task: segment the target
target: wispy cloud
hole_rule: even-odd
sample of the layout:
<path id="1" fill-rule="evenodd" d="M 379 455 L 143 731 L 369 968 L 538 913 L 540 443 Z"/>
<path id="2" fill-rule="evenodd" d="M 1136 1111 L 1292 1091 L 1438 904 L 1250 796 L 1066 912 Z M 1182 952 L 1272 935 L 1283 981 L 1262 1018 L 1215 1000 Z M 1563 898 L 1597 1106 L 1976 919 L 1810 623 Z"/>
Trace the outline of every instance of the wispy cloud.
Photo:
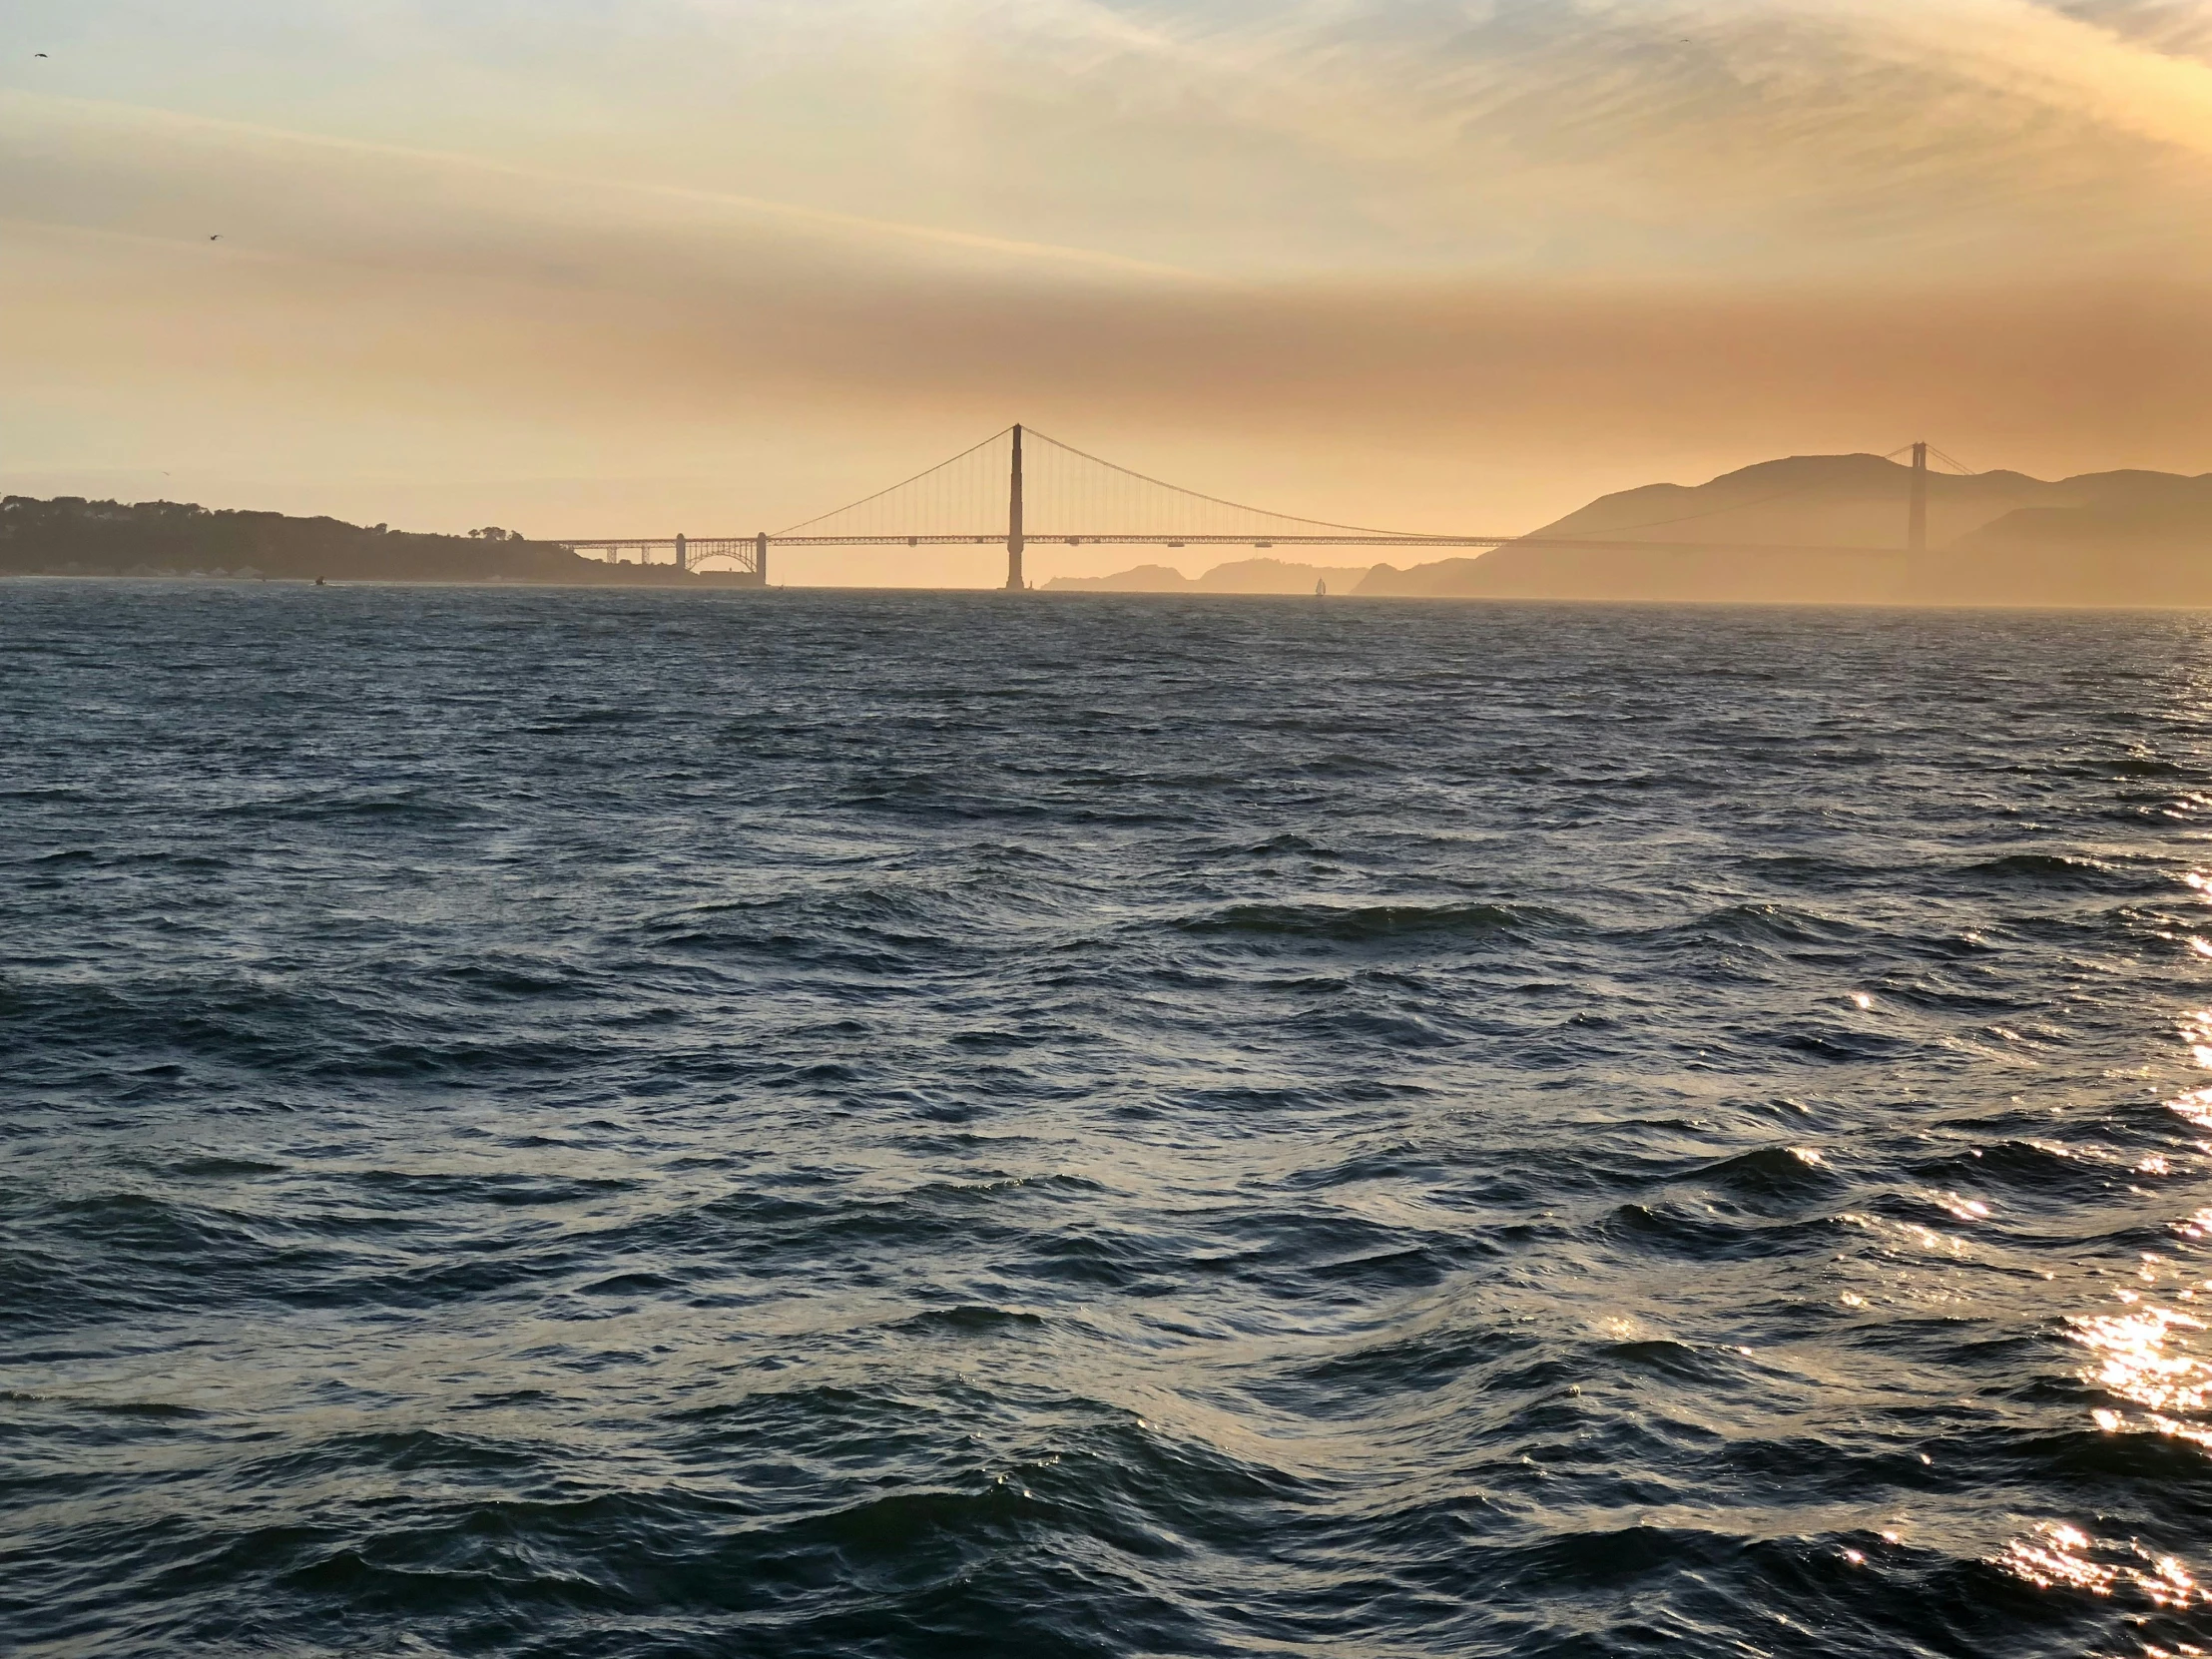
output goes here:
<path id="1" fill-rule="evenodd" d="M 1051 0 L 1007 51 L 1036 50 L 1066 77 L 1109 86 L 1118 123 L 1191 122 L 1281 143 L 1284 167 L 1310 170 L 1321 189 L 1362 190 L 1368 232 L 1400 256 L 1637 264 L 1685 269 L 1806 267 L 1918 245 L 2008 262 L 2037 241 L 2072 259 L 2106 238 L 2116 258 L 2202 256 L 2205 234 L 2175 208 L 2200 204 L 2212 151 L 2212 68 L 2168 48 L 2175 31 L 2011 0 L 1496 0 L 1485 6 L 1326 3 L 1143 10 L 1141 29 L 1128 11 L 1087 0 Z"/>
<path id="2" fill-rule="evenodd" d="M 403 191 L 396 181 L 435 179 L 449 220 L 501 204 L 501 217 L 614 221 L 643 213 L 812 235 L 820 239 L 1148 277 L 1194 279 L 1192 273 L 1115 254 L 680 185 L 580 176 L 458 153 L 307 133 L 152 109 L 0 91 L 0 214 L 21 221 L 194 236 L 208 223 L 259 221 L 276 236 L 262 243 L 263 252 L 338 253 L 338 243 L 319 245 L 303 229 L 313 216 L 328 225 L 362 218 L 360 198 L 348 195 L 340 217 L 301 213 L 306 204 L 329 204 L 335 184 Z M 247 207 L 252 192 L 278 182 L 292 189 Z M 442 217 L 415 197 L 417 224 Z M 472 192 L 488 201 L 463 208 Z"/>

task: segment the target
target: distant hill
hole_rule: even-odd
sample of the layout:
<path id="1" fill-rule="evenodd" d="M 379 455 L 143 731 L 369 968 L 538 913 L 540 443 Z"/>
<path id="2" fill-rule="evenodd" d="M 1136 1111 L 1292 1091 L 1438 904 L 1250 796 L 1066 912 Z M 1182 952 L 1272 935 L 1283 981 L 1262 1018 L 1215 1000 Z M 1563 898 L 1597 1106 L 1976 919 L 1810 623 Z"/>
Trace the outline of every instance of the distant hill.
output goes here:
<path id="1" fill-rule="evenodd" d="M 2212 606 L 2212 475 L 2189 477 L 2147 472 L 2114 472 L 2066 481 L 2086 498 L 2078 504 L 2021 507 L 1970 531 L 1917 572 L 1909 588 L 1915 599 L 1933 603 L 1973 603 L 1992 591 L 2014 595 L 2011 602 L 2062 605 L 2130 604 Z"/>
<path id="2" fill-rule="evenodd" d="M 1077 591 L 1145 593 L 1312 594 L 1318 582 L 1326 581 L 1332 593 L 1352 593 L 1371 573 L 1369 567 L 1324 567 L 1266 558 L 1257 558 L 1219 564 L 1193 579 L 1166 565 L 1148 564 L 1108 576 L 1089 578 L 1058 577 L 1045 584 L 1048 591 Z"/>
<path id="3" fill-rule="evenodd" d="M 1682 601 L 2015 604 L 2212 604 L 2212 475 L 2199 478 L 2135 471 L 2088 474 L 2049 483 L 2004 470 L 1964 477 L 1933 472 L 1928 479 L 1930 553 L 1916 561 L 1904 552 L 1911 468 L 1871 455 L 1791 457 L 1742 469 L 1698 486 L 1654 485 L 1610 495 L 1489 554 L 1400 569 L 1381 565 L 1357 590 L 1364 595 Z M 1573 539 L 1676 546 L 1572 548 L 1542 544 Z"/>
<path id="4" fill-rule="evenodd" d="M 408 533 L 356 526 L 329 518 L 295 518 L 271 512 L 213 511 L 196 505 L 164 502 L 130 504 L 66 497 L 44 500 L 11 495 L 0 500 L 0 574 L 164 575 L 219 574 L 293 579 L 432 581 L 513 580 L 562 583 L 678 583 L 691 580 L 669 566 L 616 566 L 578 556 L 564 547 L 488 531 L 466 536 Z"/>
<path id="5" fill-rule="evenodd" d="M 1146 564 L 1106 576 L 1085 578 L 1055 577 L 1044 584 L 1047 591 L 1088 591 L 1126 593 L 1157 593 L 1194 591 L 1196 582 L 1172 567 L 1156 564 Z"/>

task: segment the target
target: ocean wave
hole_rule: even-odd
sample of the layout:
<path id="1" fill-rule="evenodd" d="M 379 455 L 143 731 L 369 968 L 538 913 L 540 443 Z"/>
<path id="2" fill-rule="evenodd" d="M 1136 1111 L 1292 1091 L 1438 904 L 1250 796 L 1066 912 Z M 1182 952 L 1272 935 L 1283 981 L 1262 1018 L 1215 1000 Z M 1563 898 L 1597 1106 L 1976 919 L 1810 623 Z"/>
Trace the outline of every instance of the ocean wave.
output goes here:
<path id="1" fill-rule="evenodd" d="M 1186 918 L 1177 923 L 1184 932 L 1201 935 L 1301 938 L 1356 943 L 1402 937 L 1438 935 L 1477 939 L 1498 936 L 1513 937 L 1536 930 L 1570 928 L 1581 925 L 1573 915 L 1540 907 L 1494 903 L 1377 904 L 1372 905 L 1280 904 L 1237 904 L 1205 915 Z"/>

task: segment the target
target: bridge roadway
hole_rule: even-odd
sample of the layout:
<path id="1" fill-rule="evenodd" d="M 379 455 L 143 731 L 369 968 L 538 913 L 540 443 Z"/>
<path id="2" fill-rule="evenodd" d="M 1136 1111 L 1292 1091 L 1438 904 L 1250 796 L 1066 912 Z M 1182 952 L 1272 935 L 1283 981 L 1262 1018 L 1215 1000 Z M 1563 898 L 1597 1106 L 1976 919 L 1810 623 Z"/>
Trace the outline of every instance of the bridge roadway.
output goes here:
<path id="1" fill-rule="evenodd" d="M 1508 545 L 1601 552 L 1689 553 L 1726 552 L 1759 556 L 1907 557 L 1906 547 L 1625 539 L 1552 538 L 1511 535 L 1325 534 L 1275 536 L 1129 533 L 1033 534 L 1016 539 L 998 531 L 976 534 L 857 535 L 758 535 L 750 537 L 638 537 L 550 538 L 554 543 L 582 555 L 619 560 L 621 553 L 637 553 L 640 563 L 653 562 L 651 552 L 667 551 L 678 568 L 696 570 L 711 560 L 729 559 L 765 583 L 768 551 L 775 548 L 905 546 L 1008 546 L 1010 554 L 1032 545 L 1103 546 L 1284 548 L 1359 547 L 1406 549 L 1494 549 Z"/>

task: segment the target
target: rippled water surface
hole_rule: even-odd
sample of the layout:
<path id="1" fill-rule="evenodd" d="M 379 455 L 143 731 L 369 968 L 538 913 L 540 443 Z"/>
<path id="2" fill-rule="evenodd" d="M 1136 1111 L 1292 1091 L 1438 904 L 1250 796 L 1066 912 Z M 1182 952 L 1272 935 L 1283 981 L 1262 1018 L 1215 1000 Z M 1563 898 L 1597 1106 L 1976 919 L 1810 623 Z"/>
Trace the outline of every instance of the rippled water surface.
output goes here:
<path id="1" fill-rule="evenodd" d="M 2212 619 L 1661 610 L 1132 598 L 376 589 L 16 581 L 0 594 L 0 1645 L 25 1655 L 2145 1655 L 2211 1648 L 2212 998 Z"/>

